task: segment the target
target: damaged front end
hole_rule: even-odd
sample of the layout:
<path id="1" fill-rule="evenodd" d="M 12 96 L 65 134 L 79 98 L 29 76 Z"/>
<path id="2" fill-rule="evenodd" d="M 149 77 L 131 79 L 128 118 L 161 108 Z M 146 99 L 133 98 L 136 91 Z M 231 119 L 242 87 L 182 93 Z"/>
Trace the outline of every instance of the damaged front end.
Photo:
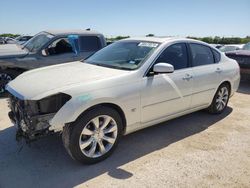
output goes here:
<path id="1" fill-rule="evenodd" d="M 9 106 L 11 110 L 9 113 L 9 117 L 14 124 L 17 128 L 17 132 L 16 136 L 17 140 L 24 138 L 28 141 L 34 140 L 47 135 L 55 133 L 49 129 L 50 125 L 49 122 L 65 103 L 71 99 L 71 96 L 66 94 L 60 93 L 59 94 L 53 95 L 37 101 L 35 100 L 22 100 L 10 94 L 9 99 Z"/>

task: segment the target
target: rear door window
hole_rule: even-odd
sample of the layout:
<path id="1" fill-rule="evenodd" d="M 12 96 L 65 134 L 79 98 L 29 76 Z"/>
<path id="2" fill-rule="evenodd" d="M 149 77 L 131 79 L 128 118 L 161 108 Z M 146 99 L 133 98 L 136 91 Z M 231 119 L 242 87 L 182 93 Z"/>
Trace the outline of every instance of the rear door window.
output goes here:
<path id="1" fill-rule="evenodd" d="M 80 35 L 79 40 L 80 51 L 85 52 L 89 52 L 98 51 L 101 47 L 100 41 L 98 37 L 96 36 L 81 36 Z"/>
<path id="2" fill-rule="evenodd" d="M 200 66 L 205 65 L 214 64 L 214 59 L 213 54 L 210 48 L 210 47 L 200 44 L 196 44 L 192 43 L 191 45 L 190 43 L 191 54 L 192 52 L 191 58 L 192 56 L 192 62 L 193 66 Z"/>

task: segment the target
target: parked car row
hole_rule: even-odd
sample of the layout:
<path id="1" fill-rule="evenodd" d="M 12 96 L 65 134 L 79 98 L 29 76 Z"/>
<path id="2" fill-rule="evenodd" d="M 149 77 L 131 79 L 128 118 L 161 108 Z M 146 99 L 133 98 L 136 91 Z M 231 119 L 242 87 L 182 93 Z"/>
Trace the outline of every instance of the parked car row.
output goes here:
<path id="1" fill-rule="evenodd" d="M 15 38 L 9 37 L 0 37 L 0 44 L 19 44 L 21 45 L 25 43 L 34 36 L 24 35 L 22 35 Z"/>
<path id="2" fill-rule="evenodd" d="M 244 44 L 228 44 L 224 45 L 220 44 L 209 44 L 212 46 L 218 49 L 223 52 L 227 52 L 231 51 L 240 50 L 243 48 Z"/>
<path id="3" fill-rule="evenodd" d="M 16 53 L 2 52 L 0 64 L 3 78 L 2 87 L 10 80 L 6 88 L 9 93 L 9 104 L 10 108 L 9 117 L 17 128 L 17 138 L 25 138 L 28 142 L 51 134 L 62 133 L 63 144 L 71 157 L 76 160 L 83 163 L 95 163 L 103 160 L 112 154 L 122 136 L 155 124 L 181 116 L 202 109 L 206 109 L 213 114 L 218 114 L 224 111 L 230 98 L 238 88 L 240 79 L 239 67 L 236 61 L 229 58 L 217 49 L 203 42 L 190 39 L 162 38 L 154 37 L 130 38 L 115 42 L 107 46 L 102 34 L 89 31 L 78 31 L 74 32 L 64 31 L 48 31 L 40 33 L 34 37 L 22 48 L 7 46 Z M 23 71 L 38 68 L 21 74 Z"/>
<path id="4" fill-rule="evenodd" d="M 224 45 L 219 48 L 220 51 L 222 52 L 226 52 L 238 50 L 242 49 L 243 45 L 238 45 L 234 44 L 236 45 L 232 44 L 230 45 Z"/>

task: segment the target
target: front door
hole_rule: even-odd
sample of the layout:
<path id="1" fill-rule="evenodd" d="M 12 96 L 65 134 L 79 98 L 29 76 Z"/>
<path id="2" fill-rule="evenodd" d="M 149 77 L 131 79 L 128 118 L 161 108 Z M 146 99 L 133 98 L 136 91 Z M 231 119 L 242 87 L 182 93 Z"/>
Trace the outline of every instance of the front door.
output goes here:
<path id="1" fill-rule="evenodd" d="M 186 44 L 182 43 L 178 43 L 170 46 L 165 49 L 159 57 L 154 64 L 162 62 L 168 63 L 173 65 L 176 70 L 172 73 L 152 75 L 149 75 L 143 78 L 142 84 L 141 97 L 141 122 L 145 123 L 169 116 L 186 110 L 190 107 L 193 84 L 193 74 L 192 69 L 189 65 L 187 50 Z"/>
<path id="2" fill-rule="evenodd" d="M 77 60 L 77 56 L 73 50 L 72 46 L 71 45 L 66 37 L 62 37 L 64 38 L 60 38 L 52 42 L 48 47 L 43 50 L 42 51 L 40 55 L 37 59 L 38 66 L 40 67 L 58 64 L 69 62 L 71 62 Z"/>

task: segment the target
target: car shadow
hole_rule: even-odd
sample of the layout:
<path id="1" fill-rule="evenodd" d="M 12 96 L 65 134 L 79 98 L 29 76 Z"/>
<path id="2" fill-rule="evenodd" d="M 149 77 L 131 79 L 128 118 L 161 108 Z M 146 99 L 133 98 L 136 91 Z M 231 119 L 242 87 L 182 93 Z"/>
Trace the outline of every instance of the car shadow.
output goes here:
<path id="1" fill-rule="evenodd" d="M 240 84 L 239 88 L 238 88 L 237 92 L 244 94 L 250 94 L 250 80 L 243 80 L 245 81 L 241 81 Z"/>
<path id="2" fill-rule="evenodd" d="M 196 112 L 167 122 L 162 123 L 123 137 L 115 152 L 109 158 L 102 162 L 92 165 L 83 165 L 71 159 L 63 147 L 60 136 L 52 136 L 34 142 L 29 145 L 15 142 L 15 128 L 11 127 L 0 131 L 0 187 L 73 187 L 106 173 L 114 178 L 121 179 L 127 179 L 133 176 L 133 173 L 118 168 L 123 165 L 131 162 L 148 154 L 166 147 L 183 139 L 201 132 L 223 119 L 232 113 L 232 108 L 228 107 L 223 114 L 215 115 L 211 115 L 203 111 Z"/>

